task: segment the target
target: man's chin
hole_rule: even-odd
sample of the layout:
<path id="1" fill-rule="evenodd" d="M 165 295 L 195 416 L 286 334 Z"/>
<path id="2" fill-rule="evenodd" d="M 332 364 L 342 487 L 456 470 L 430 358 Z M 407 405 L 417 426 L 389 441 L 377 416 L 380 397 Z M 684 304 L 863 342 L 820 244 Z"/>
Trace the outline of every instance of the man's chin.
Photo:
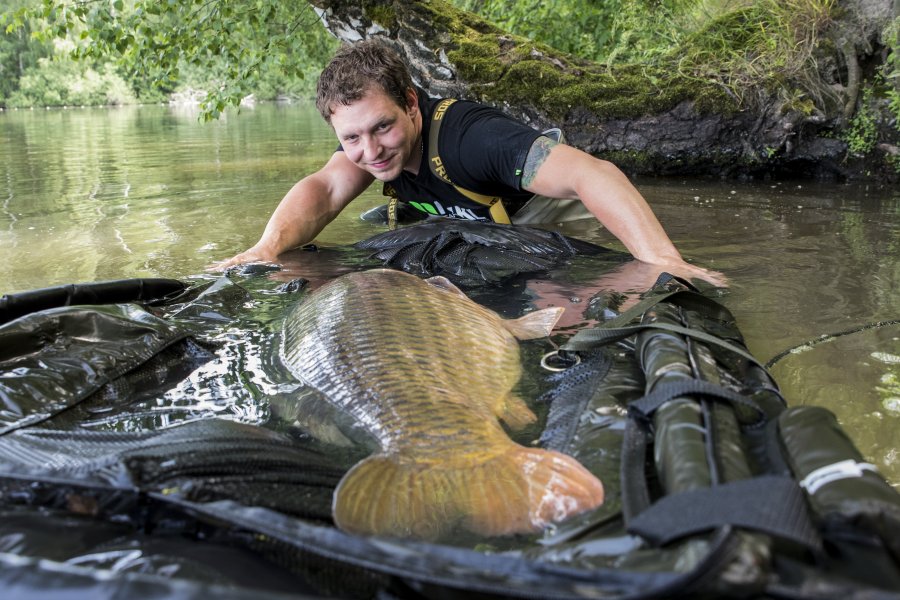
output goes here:
<path id="1" fill-rule="evenodd" d="M 388 182 L 396 179 L 399 174 L 394 172 L 394 169 L 389 171 L 368 171 L 378 180 L 384 182 Z"/>

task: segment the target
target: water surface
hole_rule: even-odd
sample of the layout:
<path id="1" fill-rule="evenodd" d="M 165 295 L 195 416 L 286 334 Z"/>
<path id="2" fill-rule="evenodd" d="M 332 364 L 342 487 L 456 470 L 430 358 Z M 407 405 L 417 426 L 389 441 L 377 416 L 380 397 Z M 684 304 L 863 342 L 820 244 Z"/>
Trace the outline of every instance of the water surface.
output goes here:
<path id="1" fill-rule="evenodd" d="M 0 294 L 65 283 L 148 276 L 202 279 L 205 266 L 253 245 L 278 201 L 295 181 L 325 161 L 337 143 L 312 107 L 263 105 L 211 124 L 199 124 L 195 111 L 156 106 L 107 109 L 9 111 L 0 115 Z M 762 362 L 798 347 L 771 367 L 790 404 L 822 404 L 836 413 L 866 456 L 897 486 L 900 477 L 900 326 L 872 324 L 900 320 L 900 195 L 893 187 L 779 181 L 746 183 L 642 178 L 635 180 L 683 254 L 692 261 L 724 272 L 733 283 L 719 297 L 734 313 L 752 351 Z M 227 408 L 238 418 L 253 421 L 268 418 L 254 403 L 259 394 L 280 393 L 288 383 L 266 380 L 259 340 L 250 340 L 241 352 L 249 377 L 236 379 L 220 396 L 231 396 Z M 577 322 L 589 296 L 602 288 L 629 289 L 629 281 L 582 273 L 578 282 L 536 281 L 545 303 L 563 303 L 569 306 L 570 321 Z M 380 191 L 374 186 L 320 236 L 318 242 L 326 246 L 357 241 L 380 230 L 357 219 L 358 213 L 381 202 Z M 583 221 L 559 228 L 565 233 L 614 247 L 622 248 L 598 223 Z M 202 398 L 206 411 L 223 410 L 220 398 Z"/>

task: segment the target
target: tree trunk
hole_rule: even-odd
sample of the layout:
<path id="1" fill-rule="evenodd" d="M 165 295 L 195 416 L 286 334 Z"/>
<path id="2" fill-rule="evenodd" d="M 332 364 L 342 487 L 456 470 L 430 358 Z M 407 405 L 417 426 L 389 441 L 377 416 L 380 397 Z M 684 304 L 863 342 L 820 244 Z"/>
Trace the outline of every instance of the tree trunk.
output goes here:
<path id="1" fill-rule="evenodd" d="M 580 60 L 502 31 L 471 13 L 460 11 L 440 0 L 409 2 L 393 0 L 311 0 L 330 31 L 345 43 L 380 35 L 406 59 L 416 83 L 432 96 L 468 98 L 494 105 L 537 128 L 561 126 L 570 144 L 613 162 L 632 174 L 681 174 L 750 177 L 785 175 L 843 178 L 873 175 L 895 179 L 896 128 L 887 111 L 887 102 L 859 92 L 872 79 L 889 54 L 880 38 L 893 16 L 894 0 L 845 0 L 839 18 L 823 34 L 828 43 L 819 48 L 817 83 L 824 96 L 814 104 L 793 102 L 775 90 L 759 89 L 743 96 L 755 101 L 740 100 L 720 82 L 697 80 L 669 70 L 643 65 L 610 67 Z M 862 109 L 873 115 L 879 138 L 866 139 L 866 153 L 855 156 L 846 140 L 855 132 L 852 118 Z"/>

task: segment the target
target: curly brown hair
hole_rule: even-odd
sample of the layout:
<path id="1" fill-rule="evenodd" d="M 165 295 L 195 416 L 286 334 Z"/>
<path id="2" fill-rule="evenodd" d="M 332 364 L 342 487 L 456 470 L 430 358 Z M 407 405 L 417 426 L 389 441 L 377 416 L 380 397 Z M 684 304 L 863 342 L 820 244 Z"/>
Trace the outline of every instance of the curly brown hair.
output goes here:
<path id="1" fill-rule="evenodd" d="M 395 51 L 377 39 L 368 39 L 340 48 L 322 72 L 318 80 L 316 106 L 323 118 L 329 123 L 335 105 L 348 105 L 362 98 L 372 85 L 377 85 L 402 108 L 407 107 L 407 91 L 413 88 L 412 80 L 406 65 Z"/>

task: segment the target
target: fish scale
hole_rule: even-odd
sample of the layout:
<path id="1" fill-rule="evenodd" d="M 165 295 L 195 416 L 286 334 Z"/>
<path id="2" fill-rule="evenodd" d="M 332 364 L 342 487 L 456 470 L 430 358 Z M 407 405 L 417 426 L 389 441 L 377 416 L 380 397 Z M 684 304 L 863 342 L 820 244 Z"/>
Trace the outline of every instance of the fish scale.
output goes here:
<path id="1" fill-rule="evenodd" d="M 512 391 L 522 373 L 517 338 L 547 335 L 562 311 L 550 308 L 510 322 L 474 302 L 441 277 L 426 281 L 400 271 L 376 270 L 344 275 L 318 289 L 286 316 L 281 358 L 296 377 L 322 393 L 328 400 L 352 416 L 379 441 L 381 451 L 354 466 L 335 491 L 334 510 L 336 524 L 347 531 L 433 539 L 456 527 L 490 535 L 532 531 L 558 518 L 593 508 L 603 501 L 602 484 L 571 457 L 548 451 L 524 448 L 511 441 L 497 419 L 517 428 L 535 420 L 535 416 Z"/>

